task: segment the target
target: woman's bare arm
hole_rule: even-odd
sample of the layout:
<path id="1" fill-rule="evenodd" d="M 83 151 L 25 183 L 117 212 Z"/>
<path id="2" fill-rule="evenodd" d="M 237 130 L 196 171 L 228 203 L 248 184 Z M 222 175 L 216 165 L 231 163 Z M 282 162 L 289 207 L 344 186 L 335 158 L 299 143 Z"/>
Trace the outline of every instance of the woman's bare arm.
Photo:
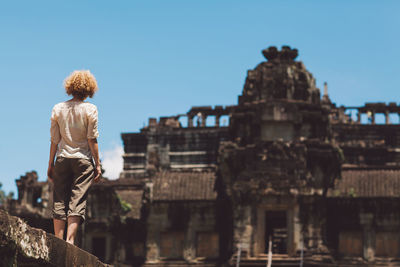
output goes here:
<path id="1" fill-rule="evenodd" d="M 99 156 L 99 150 L 98 145 L 97 138 L 93 138 L 95 139 L 88 139 L 89 148 L 90 148 L 95 165 L 95 175 L 94 182 L 98 182 L 100 180 L 101 174 L 101 166 Z"/>
<path id="2" fill-rule="evenodd" d="M 57 149 L 57 144 L 53 142 L 51 142 L 49 158 L 48 168 L 47 175 L 49 180 L 52 181 L 53 179 L 53 170 L 55 157 Z"/>

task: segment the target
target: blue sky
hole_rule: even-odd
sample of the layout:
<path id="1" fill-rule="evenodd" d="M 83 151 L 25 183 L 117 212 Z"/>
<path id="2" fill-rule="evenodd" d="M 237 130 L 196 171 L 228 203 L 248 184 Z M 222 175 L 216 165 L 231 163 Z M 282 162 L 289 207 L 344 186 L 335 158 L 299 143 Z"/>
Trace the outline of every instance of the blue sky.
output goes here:
<path id="1" fill-rule="evenodd" d="M 55 103 L 68 99 L 62 86 L 64 78 L 75 69 L 90 69 L 97 78 L 100 90 L 90 101 L 99 107 L 100 148 L 110 176 L 114 176 L 121 167 L 121 132 L 134 132 L 139 130 L 149 118 L 184 113 L 192 106 L 205 105 L 229 105 L 237 103 L 237 96 L 241 93 L 247 70 L 253 68 L 264 59 L 260 51 L 271 45 L 288 45 L 299 49 L 299 58 L 316 78 L 318 87 L 322 89 L 324 80 L 328 82 L 331 99 L 339 105 L 360 105 L 371 101 L 399 102 L 400 16 L 400 1 L 376 0 L 304 1 L 187 1 L 80 1 L 0 1 L 0 87 L 2 103 L 0 107 L 1 134 L 0 143 L 0 181 L 6 191 L 16 191 L 15 179 L 27 171 L 36 170 L 41 180 L 45 180 L 48 159 L 50 112 Z"/>

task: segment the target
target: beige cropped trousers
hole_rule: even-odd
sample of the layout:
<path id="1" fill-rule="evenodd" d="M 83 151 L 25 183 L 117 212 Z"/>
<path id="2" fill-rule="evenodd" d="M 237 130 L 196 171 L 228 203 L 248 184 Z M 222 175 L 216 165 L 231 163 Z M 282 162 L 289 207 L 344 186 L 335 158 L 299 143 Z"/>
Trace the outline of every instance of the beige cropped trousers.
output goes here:
<path id="1" fill-rule="evenodd" d="M 53 218 L 62 220 L 66 220 L 70 216 L 79 216 L 82 218 L 81 222 L 85 221 L 85 216 L 86 202 L 89 188 L 92 183 L 94 176 L 94 167 L 92 162 L 87 159 L 81 158 L 71 158 L 57 157 L 54 168 L 54 176 L 53 183 L 54 181 L 53 200 Z"/>

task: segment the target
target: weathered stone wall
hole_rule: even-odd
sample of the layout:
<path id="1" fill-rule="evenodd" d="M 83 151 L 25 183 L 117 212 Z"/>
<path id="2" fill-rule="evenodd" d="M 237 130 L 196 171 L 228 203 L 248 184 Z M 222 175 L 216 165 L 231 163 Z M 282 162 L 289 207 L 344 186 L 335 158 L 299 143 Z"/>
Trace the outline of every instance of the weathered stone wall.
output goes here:
<path id="1" fill-rule="evenodd" d="M 0 209 L 0 265 L 4 266 L 55 267 L 61 267 L 84 266 L 93 267 L 110 266 L 101 262 L 94 256 L 48 233 L 42 230 L 36 229 L 29 226 L 19 218 L 9 215 L 4 211 Z"/>
<path id="2" fill-rule="evenodd" d="M 221 140 L 227 140 L 227 128 L 151 128 L 150 126 L 149 130 L 144 131 L 140 134 L 123 134 L 122 137 L 124 141 L 125 150 L 124 161 L 124 170 L 121 174 L 121 178 L 139 177 L 153 174 L 158 171 L 171 169 L 176 170 L 188 171 L 192 170 L 197 171 L 215 169 L 217 160 L 218 145 Z"/>
<path id="3" fill-rule="evenodd" d="M 396 148 L 400 146 L 400 125 L 383 125 L 361 124 L 336 124 L 332 126 L 335 140 L 340 146 L 343 152 L 345 163 L 356 165 L 368 165 L 383 166 L 387 165 L 394 166 L 399 166 L 400 153 Z"/>
<path id="4" fill-rule="evenodd" d="M 216 202 L 187 202 L 158 202 L 151 205 L 147 222 L 147 264 L 156 264 L 163 259 L 168 259 L 182 260 L 194 263 L 202 258 L 198 253 L 198 241 L 199 233 L 210 233 L 210 237 L 218 233 L 216 222 Z M 211 246 L 216 243 L 219 245 L 219 241 L 215 239 L 209 240 Z M 166 251 L 170 251 L 170 255 L 164 255 Z M 202 242 L 207 242 L 207 240 L 202 240 Z"/>
<path id="5" fill-rule="evenodd" d="M 390 199 L 355 199 L 350 196 L 349 197 L 331 198 L 328 202 L 328 208 L 330 212 L 327 215 L 327 239 L 329 246 L 334 254 L 337 258 L 343 258 L 351 256 L 356 257 L 362 257 L 369 261 L 379 260 L 379 258 L 390 257 L 394 258 L 399 256 L 400 249 L 399 244 L 400 238 L 398 229 L 400 229 L 400 220 L 399 203 Z"/>

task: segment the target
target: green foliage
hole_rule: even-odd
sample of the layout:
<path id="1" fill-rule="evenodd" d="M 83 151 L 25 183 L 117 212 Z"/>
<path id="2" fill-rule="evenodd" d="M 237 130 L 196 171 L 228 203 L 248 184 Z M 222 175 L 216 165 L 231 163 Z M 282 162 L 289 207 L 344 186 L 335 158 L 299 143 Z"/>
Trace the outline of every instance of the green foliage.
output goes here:
<path id="1" fill-rule="evenodd" d="M 334 190 L 333 195 L 334 193 L 335 198 L 336 197 L 340 196 L 340 191 L 338 190 Z"/>
<path id="2" fill-rule="evenodd" d="M 336 146 L 337 151 L 339 155 L 339 157 L 342 163 L 343 162 L 345 161 L 345 158 L 343 150 L 338 146 Z"/>
<path id="3" fill-rule="evenodd" d="M 5 191 L 1 189 L 2 187 L 2 183 L 0 182 L 0 205 L 3 205 L 8 199 L 12 199 L 14 195 L 14 193 L 13 192 L 9 192 L 7 195 Z"/>
<path id="4" fill-rule="evenodd" d="M 129 203 L 123 200 L 118 196 L 118 199 L 123 212 L 125 214 L 132 210 L 132 205 Z"/>
<path id="5" fill-rule="evenodd" d="M 129 203 L 120 198 L 120 197 L 117 193 L 117 197 L 119 204 L 119 205 L 122 211 L 122 213 L 118 215 L 118 219 L 119 223 L 124 224 L 126 223 L 126 214 L 130 211 L 132 210 L 132 205 Z"/>
<path id="6" fill-rule="evenodd" d="M 132 210 L 132 208 L 131 204 L 123 200 L 120 201 L 121 205 L 122 208 L 124 213 L 126 213 Z"/>
<path id="7" fill-rule="evenodd" d="M 7 198 L 6 194 L 1 188 L 2 188 L 2 184 L 0 183 L 0 205 L 3 205 L 5 202 Z"/>
<path id="8" fill-rule="evenodd" d="M 1 191 L 2 183 L 0 183 L 0 206 L 2 204 L 5 199 L 5 193 L 2 189 Z"/>
<path id="9" fill-rule="evenodd" d="M 349 196 L 354 198 L 355 197 L 358 195 L 355 193 L 355 190 L 352 186 L 350 189 L 349 187 L 348 194 Z"/>

